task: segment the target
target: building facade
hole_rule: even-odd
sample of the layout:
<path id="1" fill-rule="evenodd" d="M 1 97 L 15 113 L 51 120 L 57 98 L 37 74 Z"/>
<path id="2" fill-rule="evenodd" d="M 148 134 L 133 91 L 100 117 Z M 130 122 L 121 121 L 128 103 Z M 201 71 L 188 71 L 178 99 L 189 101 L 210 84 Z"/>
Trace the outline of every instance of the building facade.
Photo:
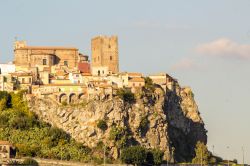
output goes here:
<path id="1" fill-rule="evenodd" d="M 6 141 L 0 141 L 0 160 L 11 159 L 9 158 L 13 157 L 13 146 L 10 142 Z"/>
<path id="2" fill-rule="evenodd" d="M 15 42 L 14 51 L 14 57 L 15 55 L 14 63 L 16 67 L 17 70 L 22 70 L 19 68 L 42 67 L 50 67 L 54 65 L 62 66 L 66 66 L 70 68 L 77 68 L 79 59 L 79 53 L 77 48 L 65 47 L 37 47 L 27 46 L 26 42 L 24 41 L 17 41 Z"/>
<path id="3" fill-rule="evenodd" d="M 91 64 L 92 70 L 96 70 L 93 68 L 107 67 L 109 72 L 109 74 L 115 74 L 119 72 L 119 65 L 118 46 L 118 37 L 116 36 L 106 37 L 108 36 L 99 36 L 92 39 L 91 44 L 92 57 Z"/>
<path id="4" fill-rule="evenodd" d="M 15 65 L 11 63 L 6 63 L 8 64 L 0 64 L 0 74 L 6 74 L 10 73 L 15 72 Z"/>

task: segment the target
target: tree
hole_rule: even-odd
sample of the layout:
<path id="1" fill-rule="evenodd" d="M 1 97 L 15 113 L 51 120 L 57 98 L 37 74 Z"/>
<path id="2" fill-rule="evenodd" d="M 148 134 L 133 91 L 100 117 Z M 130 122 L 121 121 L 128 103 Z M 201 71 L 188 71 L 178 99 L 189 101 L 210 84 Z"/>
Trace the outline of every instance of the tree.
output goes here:
<path id="1" fill-rule="evenodd" d="M 124 163 L 128 164 L 141 165 L 146 162 L 147 154 L 146 149 L 140 146 L 134 146 L 130 147 L 123 149 L 121 155 L 121 159 Z"/>
<path id="2" fill-rule="evenodd" d="M 198 141 L 196 145 L 195 152 L 195 158 L 193 158 L 192 163 L 195 164 L 208 164 L 209 159 L 211 155 L 207 148 L 207 146 L 202 142 Z"/>
<path id="3" fill-rule="evenodd" d="M 158 165 L 162 164 L 163 160 L 163 156 L 164 154 L 161 150 L 157 149 L 150 149 L 152 150 L 148 150 L 147 155 L 147 163 L 151 164 L 152 165 Z"/>
<path id="4" fill-rule="evenodd" d="M 148 116 L 144 116 L 144 118 L 143 116 L 141 120 L 138 128 L 141 133 L 144 134 L 145 134 L 148 129 L 148 124 L 150 123 L 147 117 Z"/>
<path id="5" fill-rule="evenodd" d="M 124 101 L 128 103 L 134 103 L 135 101 L 135 96 L 134 95 L 130 90 L 123 88 L 124 89 L 119 89 L 117 93 L 118 96 Z"/>
<path id="6" fill-rule="evenodd" d="M 4 98 L 2 99 L 0 99 L 0 111 L 4 111 L 2 110 L 6 109 L 7 100 Z"/>
<path id="7" fill-rule="evenodd" d="M 0 91 L 0 111 L 4 111 L 3 110 L 10 107 L 10 102 L 11 98 L 9 94 L 7 93 L 9 92 L 4 91 Z"/>
<path id="8" fill-rule="evenodd" d="M 154 84 L 151 78 L 147 77 L 145 79 L 145 88 L 151 92 L 153 92 L 155 89 Z"/>
<path id="9" fill-rule="evenodd" d="M 97 127 L 103 131 L 104 133 L 105 129 L 106 131 L 108 127 L 106 121 L 102 120 L 99 120 L 97 124 Z"/>

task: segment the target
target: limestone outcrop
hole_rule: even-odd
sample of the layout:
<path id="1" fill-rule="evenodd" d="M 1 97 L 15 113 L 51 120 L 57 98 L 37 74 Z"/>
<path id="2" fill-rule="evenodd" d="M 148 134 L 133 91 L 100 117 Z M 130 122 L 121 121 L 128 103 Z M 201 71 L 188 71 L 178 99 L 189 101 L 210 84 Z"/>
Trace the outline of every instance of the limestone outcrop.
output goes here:
<path id="1" fill-rule="evenodd" d="M 203 122 L 193 97 L 193 94 L 190 88 L 181 88 L 178 84 L 174 89 L 165 91 L 158 85 L 153 92 L 142 91 L 137 93 L 135 102 L 126 102 L 122 100 L 117 96 L 112 99 L 94 100 L 71 106 L 63 106 L 48 98 L 38 98 L 34 96 L 27 98 L 31 110 L 37 114 L 39 118 L 66 131 L 74 138 L 78 141 L 92 148 L 97 146 L 101 142 L 108 148 L 110 157 L 119 158 L 121 147 L 132 145 L 141 145 L 148 148 L 157 148 L 163 150 L 165 160 L 188 161 L 194 156 L 194 148 L 197 141 L 199 140 L 206 143 L 207 139 L 206 132 Z M 107 130 L 103 131 L 96 126 L 101 119 L 107 123 Z"/>

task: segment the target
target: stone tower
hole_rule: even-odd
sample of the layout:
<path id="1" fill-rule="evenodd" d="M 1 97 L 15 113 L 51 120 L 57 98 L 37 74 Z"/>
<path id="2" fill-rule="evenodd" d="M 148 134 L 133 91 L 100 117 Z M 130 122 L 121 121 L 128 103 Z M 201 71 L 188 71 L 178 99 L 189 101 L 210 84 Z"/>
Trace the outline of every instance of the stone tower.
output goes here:
<path id="1" fill-rule="evenodd" d="M 118 40 L 117 36 L 113 36 L 109 37 L 105 36 L 98 36 L 94 38 L 93 38 L 91 42 L 92 59 L 91 61 L 92 69 L 99 68 L 107 67 L 108 71 L 110 74 L 114 74 L 119 72 L 119 65 L 118 46 Z"/>

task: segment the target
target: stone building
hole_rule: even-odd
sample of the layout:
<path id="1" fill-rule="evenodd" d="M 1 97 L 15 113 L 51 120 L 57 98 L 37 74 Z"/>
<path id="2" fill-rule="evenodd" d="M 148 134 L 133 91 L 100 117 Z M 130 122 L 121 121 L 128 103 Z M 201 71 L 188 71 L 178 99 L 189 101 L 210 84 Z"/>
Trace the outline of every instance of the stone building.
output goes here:
<path id="1" fill-rule="evenodd" d="M 6 141 L 0 141 L 0 160 L 9 159 L 12 157 L 13 157 L 13 153 L 14 149 L 13 151 L 13 146 L 10 142 Z"/>
<path id="2" fill-rule="evenodd" d="M 24 68 L 37 67 L 40 69 L 38 70 L 43 70 L 43 67 L 50 67 L 54 65 L 62 66 L 66 66 L 73 69 L 73 68 L 77 68 L 79 60 L 79 53 L 77 48 L 65 47 L 39 47 L 27 46 L 26 42 L 24 41 L 16 41 L 15 43 L 14 50 L 14 54 L 15 58 L 14 63 L 16 67 L 17 70 L 21 70 Z"/>
<path id="3" fill-rule="evenodd" d="M 91 44 L 92 58 L 91 63 L 92 71 L 96 71 L 95 68 L 100 68 L 107 67 L 108 69 L 109 74 L 114 74 L 119 72 L 119 65 L 118 46 L 118 40 L 117 36 L 113 36 L 109 37 L 105 36 L 99 36 L 92 39 Z M 101 73 L 101 71 L 96 73 L 91 73 L 94 75 Z"/>
<path id="4" fill-rule="evenodd" d="M 149 75 L 149 78 L 151 78 L 153 82 L 154 83 L 159 85 L 163 88 L 166 93 L 167 89 L 170 90 L 174 90 L 176 85 L 177 85 L 178 80 L 177 82 L 177 80 L 166 73 L 157 73 L 159 74 L 155 74 Z"/>

